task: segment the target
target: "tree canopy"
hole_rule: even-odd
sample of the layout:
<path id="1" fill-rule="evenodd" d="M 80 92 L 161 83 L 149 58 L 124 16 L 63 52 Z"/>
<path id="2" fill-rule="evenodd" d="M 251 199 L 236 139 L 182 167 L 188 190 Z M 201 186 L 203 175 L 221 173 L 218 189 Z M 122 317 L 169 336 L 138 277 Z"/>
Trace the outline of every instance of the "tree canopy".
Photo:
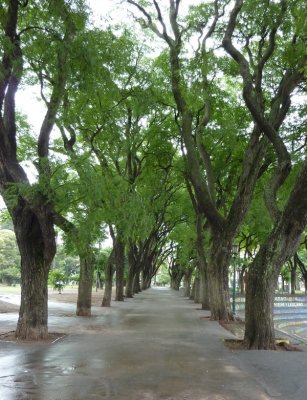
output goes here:
<path id="1" fill-rule="evenodd" d="M 90 315 L 90 297 L 95 267 L 101 257 L 97 248 L 109 232 L 114 246 L 104 265 L 104 273 L 110 289 L 114 270 L 117 278 L 117 299 L 123 300 L 122 287 L 126 279 L 126 295 L 130 297 L 139 290 L 149 287 L 159 268 L 168 263 L 174 288 L 183 277 L 189 282 L 193 273 L 201 286 L 203 308 L 210 307 L 212 319 L 234 319 L 230 301 L 228 276 L 232 246 L 236 243 L 249 260 L 245 266 L 249 271 L 247 303 L 255 293 L 266 302 L 254 305 L 269 310 L 263 321 L 254 321 L 256 310 L 247 305 L 249 329 L 260 334 L 245 337 L 248 347 L 267 348 L 272 338 L 272 323 L 266 324 L 273 300 L 262 293 L 272 293 L 282 267 L 296 252 L 306 225 L 306 139 L 304 128 L 306 121 L 306 65 L 304 12 L 306 8 L 303 1 L 254 2 L 249 0 L 197 2 L 184 9 L 180 0 L 166 2 L 129 0 L 121 3 L 129 15 L 129 20 L 101 25 L 90 21 L 88 7 L 83 0 L 27 2 L 6 0 L 0 7 L 1 38 L 0 95 L 0 191 L 12 219 L 21 257 L 21 275 L 24 293 L 33 298 L 24 282 L 33 280 L 33 287 L 41 287 L 39 296 L 43 296 L 56 246 L 54 226 L 62 230 L 66 248 L 71 254 L 79 256 L 80 278 L 77 315 Z M 16 110 L 15 94 L 23 86 L 38 87 L 45 111 L 38 132 L 28 125 L 27 117 Z M 17 335 L 46 335 L 46 326 L 39 330 L 28 326 L 30 311 L 22 304 Z M 25 164 L 36 170 L 34 182 L 28 178 Z M 259 275 L 270 276 L 268 284 L 260 280 Z"/>

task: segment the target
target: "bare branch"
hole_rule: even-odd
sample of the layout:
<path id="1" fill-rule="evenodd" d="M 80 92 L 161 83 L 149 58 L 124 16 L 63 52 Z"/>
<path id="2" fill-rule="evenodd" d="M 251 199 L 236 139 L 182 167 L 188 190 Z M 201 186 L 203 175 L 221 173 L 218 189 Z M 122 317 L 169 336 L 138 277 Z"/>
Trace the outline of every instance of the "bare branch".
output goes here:
<path id="1" fill-rule="evenodd" d="M 180 0 L 176 0 L 176 3 L 174 0 L 170 0 L 170 11 L 169 15 L 170 21 L 174 35 L 175 35 L 175 39 L 177 43 L 180 43 L 181 39 L 181 35 L 177 21 L 179 5 L 180 4 Z M 155 4 L 157 2 L 154 0 Z"/>
<path id="2" fill-rule="evenodd" d="M 132 0 L 127 0 L 127 2 L 135 6 L 146 18 L 147 22 L 146 22 L 143 20 L 139 21 L 142 27 L 145 28 L 149 28 L 159 37 L 165 41 L 167 36 L 168 38 L 168 34 L 165 38 L 164 33 L 166 32 L 161 33 L 157 28 L 155 24 L 153 23 L 152 18 L 145 8 L 139 5 L 136 1 Z"/>

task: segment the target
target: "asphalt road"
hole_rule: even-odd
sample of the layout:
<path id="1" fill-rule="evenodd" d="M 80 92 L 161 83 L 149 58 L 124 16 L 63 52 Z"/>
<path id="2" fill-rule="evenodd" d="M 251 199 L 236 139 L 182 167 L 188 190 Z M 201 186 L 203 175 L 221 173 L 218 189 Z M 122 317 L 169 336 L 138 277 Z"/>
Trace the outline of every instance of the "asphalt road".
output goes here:
<path id="1" fill-rule="evenodd" d="M 121 303 L 115 303 L 110 310 L 94 308 L 92 318 L 75 317 L 71 305 L 51 303 L 49 330 L 55 332 L 67 332 L 67 336 L 53 344 L 17 343 L 0 342 L 0 400 L 85 400 L 95 399 L 129 400 L 259 400 L 275 399 L 284 400 L 305 400 L 307 391 L 307 352 L 255 351 L 231 351 L 224 346 L 223 339 L 234 337 L 216 323 L 202 318 L 206 313 L 198 309 L 194 303 L 183 298 L 179 293 L 166 289 L 151 289 Z M 15 323 L 12 314 L 0 314 L 1 331 Z"/>

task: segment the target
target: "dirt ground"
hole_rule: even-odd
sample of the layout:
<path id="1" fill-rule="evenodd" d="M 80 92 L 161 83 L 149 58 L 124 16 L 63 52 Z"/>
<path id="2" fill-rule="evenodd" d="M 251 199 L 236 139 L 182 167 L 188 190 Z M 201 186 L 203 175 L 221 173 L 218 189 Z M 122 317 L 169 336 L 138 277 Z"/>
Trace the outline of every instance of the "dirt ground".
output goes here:
<path id="1" fill-rule="evenodd" d="M 77 303 L 77 299 L 78 289 L 74 288 L 68 288 L 63 290 L 61 294 L 60 295 L 57 291 L 49 290 L 48 297 L 49 301 L 55 301 L 67 303 L 72 303 L 76 304 Z M 92 295 L 92 306 L 101 306 L 101 304 L 104 292 L 103 290 L 99 290 L 96 292 L 93 288 Z"/>

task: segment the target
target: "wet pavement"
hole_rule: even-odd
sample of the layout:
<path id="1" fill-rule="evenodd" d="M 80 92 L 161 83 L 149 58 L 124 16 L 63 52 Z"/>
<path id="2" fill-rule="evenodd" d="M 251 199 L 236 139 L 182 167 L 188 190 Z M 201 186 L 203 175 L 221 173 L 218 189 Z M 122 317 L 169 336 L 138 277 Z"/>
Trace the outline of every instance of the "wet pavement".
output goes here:
<path id="1" fill-rule="evenodd" d="M 49 332 L 67 332 L 68 335 L 52 344 L 18 343 L 0 342 L 0 400 L 85 400 L 92 399 L 133 400 L 264 400 L 270 399 L 293 400 L 305 400 L 307 389 L 307 352 L 233 351 L 224 347 L 223 338 L 235 338 L 216 323 L 203 318 L 207 313 L 197 309 L 194 303 L 183 298 L 180 293 L 165 289 L 151 289 L 121 303 L 115 303 L 111 309 L 93 308 L 93 318 L 74 317 L 74 305 L 58 303 L 50 303 Z M 9 331 L 17 318 L 16 314 L 0 314 L 0 331 Z"/>

